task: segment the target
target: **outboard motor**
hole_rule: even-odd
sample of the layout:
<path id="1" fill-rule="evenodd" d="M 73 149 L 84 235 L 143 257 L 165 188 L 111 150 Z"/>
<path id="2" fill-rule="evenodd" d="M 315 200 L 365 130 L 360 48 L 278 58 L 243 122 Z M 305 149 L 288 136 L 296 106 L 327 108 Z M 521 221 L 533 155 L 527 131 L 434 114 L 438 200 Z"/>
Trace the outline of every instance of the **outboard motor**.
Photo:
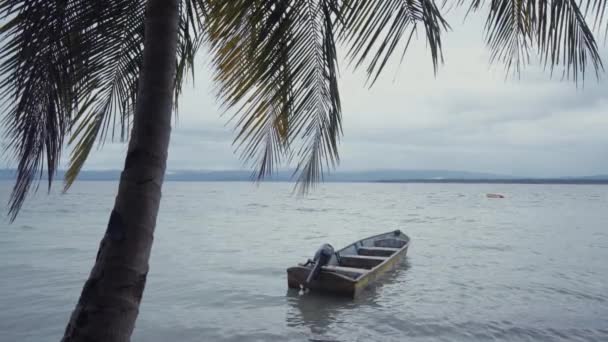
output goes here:
<path id="1" fill-rule="evenodd" d="M 322 267 L 328 264 L 331 258 L 334 254 L 334 248 L 329 244 L 323 244 L 316 252 L 312 261 L 314 265 L 313 265 L 311 270 L 307 278 L 305 284 L 306 288 L 313 280 L 317 279 Z"/>

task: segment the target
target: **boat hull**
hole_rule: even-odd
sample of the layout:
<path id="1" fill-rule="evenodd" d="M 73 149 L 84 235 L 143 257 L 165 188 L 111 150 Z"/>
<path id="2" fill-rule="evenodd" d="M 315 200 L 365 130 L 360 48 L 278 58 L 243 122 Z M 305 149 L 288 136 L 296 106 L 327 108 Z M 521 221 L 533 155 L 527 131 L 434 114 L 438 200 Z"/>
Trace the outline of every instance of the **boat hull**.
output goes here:
<path id="1" fill-rule="evenodd" d="M 405 257 L 407 253 L 407 247 L 402 250 L 398 252 L 395 256 L 375 269 L 366 274 L 365 276 L 358 280 L 355 286 L 355 290 L 353 296 L 354 297 L 360 294 L 364 289 L 377 282 L 390 271 L 396 269 L 400 265 L 402 261 Z"/>
<path id="2" fill-rule="evenodd" d="M 328 272 L 321 272 L 318 278 L 312 281 L 307 287 L 310 290 L 317 292 L 321 292 L 345 296 L 352 297 L 356 296 L 357 281 L 348 278 L 336 273 Z M 288 276 L 288 288 L 300 289 L 302 283 L 303 285 L 310 271 L 310 267 L 299 266 L 292 267 L 287 270 Z"/>
<path id="3" fill-rule="evenodd" d="M 305 287 L 312 291 L 354 298 L 361 294 L 366 288 L 380 280 L 387 273 L 398 267 L 406 256 L 409 246 L 409 239 L 406 235 L 407 243 L 402 246 L 378 265 L 367 270 L 363 273 L 357 274 L 358 269 L 346 267 L 333 267 L 340 269 L 340 272 L 332 271 L 331 266 L 322 269 L 318 277 Z M 287 269 L 288 288 L 301 289 L 308 275 L 311 270 L 311 266 L 299 265 Z M 351 250 L 355 246 L 363 241 L 374 238 L 374 237 L 361 240 L 342 249 L 339 253 Z M 350 274 L 349 270 L 354 270 Z"/>

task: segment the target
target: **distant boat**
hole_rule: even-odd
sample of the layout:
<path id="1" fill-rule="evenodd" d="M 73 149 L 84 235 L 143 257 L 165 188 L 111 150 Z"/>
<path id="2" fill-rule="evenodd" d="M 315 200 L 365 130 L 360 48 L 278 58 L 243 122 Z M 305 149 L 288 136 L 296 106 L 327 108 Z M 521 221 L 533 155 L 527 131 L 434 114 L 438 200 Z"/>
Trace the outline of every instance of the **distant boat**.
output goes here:
<path id="1" fill-rule="evenodd" d="M 486 194 L 486 197 L 489 198 L 505 198 L 505 196 L 500 194 L 493 193 L 490 193 Z"/>
<path id="2" fill-rule="evenodd" d="M 325 292 L 354 298 L 364 289 L 376 281 L 388 271 L 396 267 L 406 255 L 410 242 L 410 238 L 399 230 L 397 230 L 365 238 L 355 242 L 336 252 L 327 244 L 323 245 L 317 252 L 313 260 L 287 269 L 288 281 L 289 288 L 299 289 L 303 288 L 318 292 Z"/>

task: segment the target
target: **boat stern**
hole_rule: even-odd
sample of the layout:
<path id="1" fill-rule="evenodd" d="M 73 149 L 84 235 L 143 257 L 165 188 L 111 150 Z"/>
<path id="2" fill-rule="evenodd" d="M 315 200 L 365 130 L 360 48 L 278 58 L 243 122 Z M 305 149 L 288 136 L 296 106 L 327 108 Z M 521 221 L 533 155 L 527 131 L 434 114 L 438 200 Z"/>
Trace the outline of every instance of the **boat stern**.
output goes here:
<path id="1" fill-rule="evenodd" d="M 323 292 L 353 298 L 356 294 L 356 281 L 340 274 L 326 271 L 322 271 L 317 278 L 313 280 L 306 286 L 304 285 L 311 269 L 310 267 L 300 266 L 287 268 L 287 275 L 288 287 L 294 289 L 300 289 L 304 287 L 316 292 Z"/>

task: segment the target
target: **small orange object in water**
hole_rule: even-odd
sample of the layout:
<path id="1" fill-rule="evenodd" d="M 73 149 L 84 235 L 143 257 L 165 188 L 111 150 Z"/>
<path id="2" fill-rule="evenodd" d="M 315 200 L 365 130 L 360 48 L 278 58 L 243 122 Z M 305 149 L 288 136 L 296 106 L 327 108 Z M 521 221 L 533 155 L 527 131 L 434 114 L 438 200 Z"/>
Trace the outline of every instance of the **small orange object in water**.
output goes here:
<path id="1" fill-rule="evenodd" d="M 504 198 L 504 196 L 500 194 L 490 193 L 489 193 L 485 195 L 487 196 L 485 197 L 492 198 Z"/>

